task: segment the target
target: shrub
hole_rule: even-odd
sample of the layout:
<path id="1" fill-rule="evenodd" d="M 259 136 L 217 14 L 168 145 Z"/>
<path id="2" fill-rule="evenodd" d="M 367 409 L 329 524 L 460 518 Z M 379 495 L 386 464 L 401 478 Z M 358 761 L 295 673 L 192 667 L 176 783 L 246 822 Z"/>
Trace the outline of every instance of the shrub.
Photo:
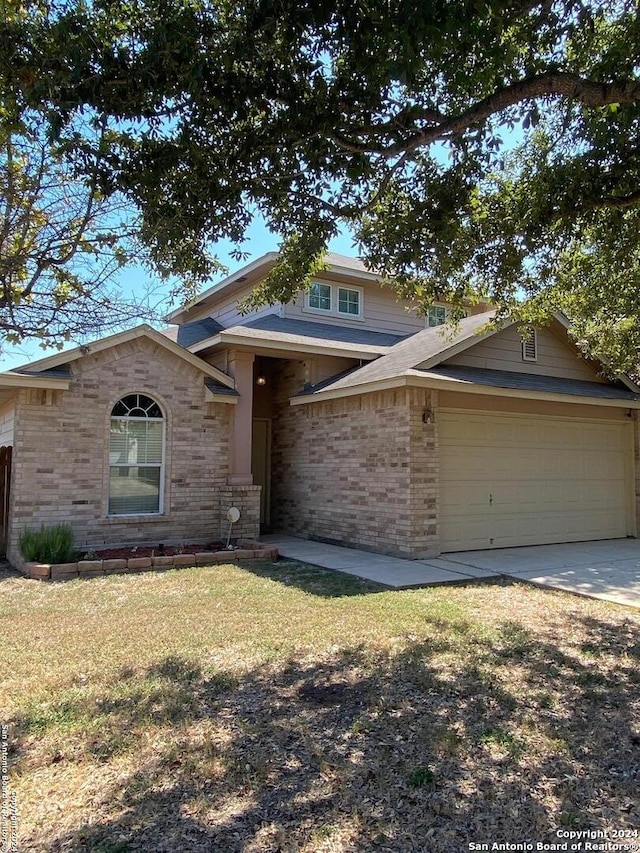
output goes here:
<path id="1" fill-rule="evenodd" d="M 73 534 L 69 525 L 61 524 L 45 528 L 43 524 L 39 530 L 24 529 L 19 537 L 19 548 L 25 560 L 33 562 L 52 563 L 60 563 L 71 562 L 74 554 L 73 543 Z"/>

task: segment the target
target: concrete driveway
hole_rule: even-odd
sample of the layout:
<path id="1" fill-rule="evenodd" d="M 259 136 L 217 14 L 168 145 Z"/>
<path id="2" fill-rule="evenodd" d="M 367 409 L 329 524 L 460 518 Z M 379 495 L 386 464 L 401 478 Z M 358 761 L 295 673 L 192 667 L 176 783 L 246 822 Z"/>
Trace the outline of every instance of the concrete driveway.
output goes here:
<path id="1" fill-rule="evenodd" d="M 640 608 L 640 539 L 621 539 L 575 543 L 447 554 L 445 558 L 448 562 L 464 567 L 482 568 L 520 580 L 525 580 L 541 585 Z"/>
<path id="2" fill-rule="evenodd" d="M 396 589 L 466 582 L 470 580 L 505 576 L 553 588 L 640 608 L 640 540 L 626 539 L 453 553 L 427 560 L 408 560 L 282 535 L 275 534 L 261 537 L 277 547 L 282 556 L 361 577 Z"/>

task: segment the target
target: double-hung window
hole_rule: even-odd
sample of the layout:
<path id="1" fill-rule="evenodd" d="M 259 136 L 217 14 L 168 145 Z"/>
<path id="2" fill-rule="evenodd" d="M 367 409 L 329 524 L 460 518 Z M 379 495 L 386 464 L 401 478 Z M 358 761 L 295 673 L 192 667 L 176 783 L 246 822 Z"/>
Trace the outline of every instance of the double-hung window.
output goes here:
<path id="1" fill-rule="evenodd" d="M 363 318 L 363 293 L 361 288 L 326 284 L 318 282 L 313 282 L 310 287 L 305 298 L 305 305 L 306 309 L 331 316 L 342 316 L 352 318 Z"/>
<path id="2" fill-rule="evenodd" d="M 156 401 L 144 394 L 129 394 L 118 401 L 111 411 L 109 446 L 109 484 L 108 515 L 158 514 L 162 512 L 164 468 L 165 421 L 162 411 Z"/>

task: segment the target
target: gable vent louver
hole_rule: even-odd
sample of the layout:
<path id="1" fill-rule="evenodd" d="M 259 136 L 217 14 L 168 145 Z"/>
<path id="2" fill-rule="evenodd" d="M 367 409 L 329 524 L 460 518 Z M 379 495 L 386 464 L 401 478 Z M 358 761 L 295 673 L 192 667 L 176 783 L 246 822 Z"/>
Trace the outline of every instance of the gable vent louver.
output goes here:
<path id="1" fill-rule="evenodd" d="M 522 341 L 522 357 L 523 361 L 537 361 L 537 339 L 536 330 L 533 328 L 528 328 L 526 336 Z"/>

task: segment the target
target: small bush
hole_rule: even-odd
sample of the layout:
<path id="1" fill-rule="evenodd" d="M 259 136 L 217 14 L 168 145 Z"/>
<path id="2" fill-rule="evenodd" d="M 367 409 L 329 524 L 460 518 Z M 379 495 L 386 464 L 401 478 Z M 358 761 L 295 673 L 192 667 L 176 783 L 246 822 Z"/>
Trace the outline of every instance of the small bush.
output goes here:
<path id="1" fill-rule="evenodd" d="M 23 557 L 29 562 L 54 563 L 60 563 L 71 562 L 74 555 L 73 542 L 73 534 L 69 525 L 62 524 L 48 527 L 43 526 L 38 530 L 24 529 L 19 537 L 19 547 Z"/>

